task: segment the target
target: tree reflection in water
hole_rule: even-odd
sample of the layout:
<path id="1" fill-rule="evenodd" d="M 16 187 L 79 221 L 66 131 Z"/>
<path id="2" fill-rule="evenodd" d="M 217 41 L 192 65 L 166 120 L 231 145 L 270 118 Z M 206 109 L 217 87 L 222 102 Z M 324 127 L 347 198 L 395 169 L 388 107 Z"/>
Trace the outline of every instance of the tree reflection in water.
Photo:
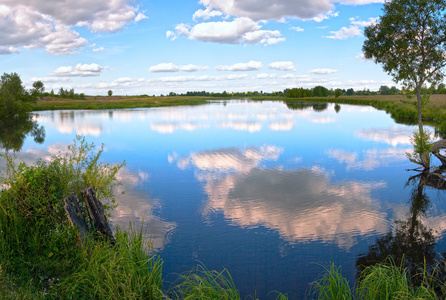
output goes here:
<path id="1" fill-rule="evenodd" d="M 32 115 L 27 113 L 23 114 L 17 115 L 12 118 L 0 118 L 0 147 L 8 151 L 19 151 L 22 149 L 25 137 L 29 135 L 33 137 L 35 142 L 40 144 L 44 142 L 45 136 L 45 130 L 43 126 L 39 126 L 37 122 L 33 120 Z"/>
<path id="2" fill-rule="evenodd" d="M 407 185 L 414 185 L 409 203 L 410 208 L 406 219 L 402 219 L 395 221 L 395 228 L 384 236 L 378 239 L 376 243 L 369 247 L 368 253 L 360 256 L 357 260 L 356 264 L 359 274 L 365 267 L 384 262 L 386 259 L 391 258 L 395 263 L 395 265 L 405 267 L 410 273 L 415 281 L 417 281 L 417 274 L 420 274 L 420 267 L 425 267 L 428 272 L 438 265 L 438 260 L 442 257 L 434 250 L 437 240 L 434 234 L 434 230 L 424 225 L 423 220 L 431 203 L 425 191 L 425 187 L 427 186 L 442 190 L 446 189 L 446 182 L 431 173 L 421 173 L 408 179 Z M 443 276 L 438 273 L 437 276 Z"/>

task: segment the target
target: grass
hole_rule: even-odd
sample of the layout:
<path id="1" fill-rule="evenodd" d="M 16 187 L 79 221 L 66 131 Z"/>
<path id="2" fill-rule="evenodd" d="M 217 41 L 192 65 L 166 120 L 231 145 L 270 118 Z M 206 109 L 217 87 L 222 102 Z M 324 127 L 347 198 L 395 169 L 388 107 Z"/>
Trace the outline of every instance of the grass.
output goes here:
<path id="1" fill-rule="evenodd" d="M 40 99 L 37 103 L 32 105 L 32 111 L 55 110 L 60 110 L 65 109 L 69 110 L 86 109 L 98 110 L 101 109 L 114 109 L 137 108 L 160 107 L 168 106 L 191 105 L 197 105 L 206 104 L 206 97 L 158 97 L 128 96 L 130 97 L 118 96 L 109 97 L 101 96 L 94 97 L 89 95 L 86 100 L 61 99 L 52 97 L 47 97 Z"/>
<path id="2" fill-rule="evenodd" d="M 325 268 L 323 275 L 318 279 L 312 283 L 309 295 L 310 299 L 319 299 L 323 300 L 334 299 L 351 299 L 372 300 L 405 299 L 437 299 L 443 295 L 437 295 L 436 291 L 444 289 L 445 283 L 435 279 L 436 273 L 434 272 L 428 273 L 425 267 L 421 268 L 419 275 L 423 280 L 416 286 L 413 279 L 405 267 L 401 266 L 397 266 L 390 258 L 384 262 L 365 268 L 359 275 L 355 286 L 351 288 L 348 282 L 342 275 L 342 271 L 340 267 L 335 267 L 334 264 Z"/>
<path id="3" fill-rule="evenodd" d="M 225 268 L 222 272 L 211 271 L 201 265 L 187 273 L 180 276 L 177 283 L 172 288 L 173 292 L 172 293 L 175 299 L 195 299 L 210 300 L 214 299 L 223 300 L 240 300 L 241 298 L 230 274 Z"/>
<path id="4" fill-rule="evenodd" d="M 325 271 L 318 280 L 314 281 L 311 286 L 311 290 L 310 294 L 316 299 L 352 299 L 352 294 L 351 289 L 348 282 L 342 275 L 342 271 L 341 267 L 337 267 L 333 264 L 328 267 L 324 267 Z"/>

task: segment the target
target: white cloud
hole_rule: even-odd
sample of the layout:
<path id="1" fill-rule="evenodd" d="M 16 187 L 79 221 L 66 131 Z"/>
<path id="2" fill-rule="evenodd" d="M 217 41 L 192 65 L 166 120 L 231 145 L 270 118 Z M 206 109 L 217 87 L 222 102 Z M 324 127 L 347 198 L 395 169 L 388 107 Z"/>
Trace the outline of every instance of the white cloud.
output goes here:
<path id="1" fill-rule="evenodd" d="M 278 75 L 276 74 L 261 73 L 255 76 L 257 77 L 254 78 L 261 79 L 274 79 L 278 78 Z"/>
<path id="2" fill-rule="evenodd" d="M 15 53 L 19 53 L 20 51 L 19 49 L 11 46 L 7 47 L 9 46 L 0 46 L 0 56 L 3 55 L 5 55 Z"/>
<path id="3" fill-rule="evenodd" d="M 252 60 L 247 63 L 237 63 L 233 65 L 230 66 L 226 65 L 220 65 L 216 67 L 217 72 L 218 71 L 250 71 L 259 70 L 263 68 L 263 64 L 260 62 L 252 61 Z"/>
<path id="4" fill-rule="evenodd" d="M 308 72 L 308 73 L 318 75 L 325 75 L 332 74 L 338 72 L 338 70 L 332 69 L 314 69 L 309 71 Z"/>
<path id="5" fill-rule="evenodd" d="M 153 66 L 152 65 L 149 69 L 150 72 L 178 72 L 180 71 L 189 72 L 204 71 L 209 69 L 209 67 L 205 66 L 199 66 L 191 64 L 186 65 L 182 66 L 178 66 L 172 63 L 160 63 L 160 64 Z"/>
<path id="6" fill-rule="evenodd" d="M 64 66 L 60 67 L 53 72 L 48 75 L 52 76 L 73 77 L 81 77 L 98 76 L 101 74 L 104 69 L 105 68 L 95 63 L 89 64 L 82 64 L 78 63 L 75 67 L 69 66 Z"/>
<path id="7" fill-rule="evenodd" d="M 208 9 L 216 9 L 221 11 L 227 15 L 249 18 L 253 20 L 280 20 L 288 17 L 304 19 L 312 19 L 318 15 L 332 10 L 334 7 L 330 0 L 320 0 L 316 1 L 312 0 L 301 0 L 297 1 L 293 0 L 278 0 L 274 1 L 266 0 L 251 1 L 235 0 L 230 1 L 222 0 L 200 0 L 200 3 Z"/>
<path id="8" fill-rule="evenodd" d="M 315 22 L 319 22 L 319 23 L 323 21 L 324 20 L 328 19 L 332 17 L 336 17 L 340 14 L 339 13 L 334 11 L 330 11 L 326 13 L 322 13 L 314 17 L 313 19 Z"/>
<path id="9" fill-rule="evenodd" d="M 138 13 L 134 20 L 136 22 L 138 22 L 144 19 L 145 19 L 149 18 L 143 13 Z"/>
<path id="10" fill-rule="evenodd" d="M 365 57 L 364 53 L 360 53 L 354 57 L 358 60 L 359 60 L 363 62 L 372 62 L 373 64 L 374 60 L 375 59 L 369 59 Z"/>
<path id="11" fill-rule="evenodd" d="M 247 17 L 254 20 L 276 20 L 281 21 L 286 18 L 297 18 L 305 20 L 313 19 L 319 22 L 325 18 L 338 15 L 333 12 L 334 6 L 333 2 L 339 2 L 350 5 L 361 5 L 373 3 L 381 3 L 385 0 L 344 0 L 340 1 L 326 0 L 274 0 L 276 1 L 266 0 L 249 1 L 243 0 L 200 0 L 200 3 L 208 10 L 217 10 L 223 12 L 224 14 L 239 17 Z"/>
<path id="12" fill-rule="evenodd" d="M 177 34 L 176 36 L 175 32 L 169 30 L 169 31 L 166 32 L 166 38 L 172 41 L 176 39 L 177 38 Z"/>
<path id="13" fill-rule="evenodd" d="M 351 24 L 358 26 L 364 27 L 369 26 L 373 24 L 376 24 L 379 18 L 375 17 L 377 18 L 369 18 L 368 21 L 364 21 L 356 20 L 356 18 L 350 18 Z"/>
<path id="14" fill-rule="evenodd" d="M 278 62 L 274 62 L 268 65 L 269 69 L 274 69 L 284 71 L 296 71 L 296 69 L 293 62 L 289 61 L 282 61 Z"/>
<path id="15" fill-rule="evenodd" d="M 204 10 L 200 9 L 195 12 L 193 16 L 193 20 L 196 20 L 197 18 L 201 18 L 205 20 L 206 20 L 213 17 L 220 16 L 224 13 L 220 12 L 222 11 L 218 11 L 208 8 Z"/>
<path id="16" fill-rule="evenodd" d="M 331 31 L 329 32 L 333 35 L 323 37 L 331 39 L 344 40 L 353 37 L 358 36 L 362 36 L 362 32 L 359 28 L 359 27 L 355 25 L 351 25 L 350 27 L 342 27 L 340 30 L 336 31 Z"/>
<path id="17" fill-rule="evenodd" d="M 86 26 L 89 30 L 99 32 L 114 32 L 122 29 L 126 24 L 139 21 L 147 17 L 142 13 L 138 13 L 139 8 L 131 5 L 132 0 L 97 0 L 93 2 L 88 0 L 66 1 L 44 1 L 24 0 L 20 1 L 4 0 L 0 6 L 0 54 L 16 53 L 20 47 L 31 48 L 45 48 L 46 52 L 56 55 L 72 55 L 87 44 L 87 40 L 74 30 L 72 26 Z"/>
<path id="18" fill-rule="evenodd" d="M 166 32 L 166 37 L 171 40 L 175 40 L 179 36 L 186 36 L 190 39 L 205 42 L 209 42 L 229 44 L 237 44 L 241 43 L 256 44 L 260 44 L 264 46 L 273 45 L 285 41 L 280 32 L 276 30 L 261 30 L 262 25 L 248 18 L 243 17 L 230 21 L 205 22 L 197 24 L 192 27 L 186 24 L 180 24 L 175 27 L 176 33 L 170 31 Z"/>
<path id="19" fill-rule="evenodd" d="M 290 29 L 298 32 L 302 32 L 305 30 L 303 28 L 299 27 L 291 27 Z"/>
<path id="20" fill-rule="evenodd" d="M 97 47 L 99 48 L 95 48 L 91 51 L 95 52 L 99 52 L 105 50 L 105 48 L 103 47 Z"/>

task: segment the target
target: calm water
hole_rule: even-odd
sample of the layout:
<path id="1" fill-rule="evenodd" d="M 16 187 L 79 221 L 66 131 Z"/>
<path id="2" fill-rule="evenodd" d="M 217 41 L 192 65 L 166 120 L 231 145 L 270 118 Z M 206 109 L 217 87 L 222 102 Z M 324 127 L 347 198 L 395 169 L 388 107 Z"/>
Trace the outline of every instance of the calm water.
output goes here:
<path id="1" fill-rule="evenodd" d="M 431 188 L 417 189 L 418 180 L 406 186 L 409 177 L 416 174 L 405 169 L 416 167 L 406 159 L 405 153 L 411 150 L 410 137 L 415 127 L 396 124 L 386 113 L 369 107 L 342 105 L 338 112 L 332 104 L 327 107 L 302 107 L 294 110 L 279 102 L 264 102 L 232 101 L 212 103 L 202 106 L 123 110 L 38 112 L 35 119 L 46 129 L 45 143 L 38 144 L 30 137 L 25 140 L 20 157 L 26 161 L 50 157 L 72 142 L 76 134 L 85 135 L 88 141 L 106 145 L 103 160 L 114 163 L 126 161 L 127 165 L 119 175 L 123 185 L 118 192 L 119 208 L 114 212 L 113 225 L 127 227 L 131 220 L 139 224 L 142 220 L 156 250 L 164 260 L 164 273 L 167 281 L 175 279 L 174 273 L 184 272 L 201 263 L 210 269 L 221 270 L 225 267 L 230 271 L 243 297 L 250 294 L 265 298 L 270 291 L 287 292 L 291 299 L 303 298 L 310 283 L 322 272 L 321 264 L 334 263 L 342 266 L 344 275 L 353 283 L 357 265 L 368 261 L 375 256 L 380 257 L 376 250 L 377 241 L 385 245 L 390 254 L 397 249 L 414 252 L 413 258 L 426 255 L 418 250 L 445 253 L 446 200 L 444 192 Z M 425 209 L 413 208 L 421 196 Z M 416 238 L 410 228 L 425 234 L 423 238 Z"/>

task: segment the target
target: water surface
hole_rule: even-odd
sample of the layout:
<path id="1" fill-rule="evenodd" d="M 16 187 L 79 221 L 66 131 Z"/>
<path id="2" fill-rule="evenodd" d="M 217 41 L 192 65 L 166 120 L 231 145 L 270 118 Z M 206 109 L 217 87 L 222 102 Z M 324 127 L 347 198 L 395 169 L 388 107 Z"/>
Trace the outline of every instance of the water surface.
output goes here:
<path id="1" fill-rule="evenodd" d="M 46 132 L 44 144 L 37 144 L 32 137 L 25 139 L 19 158 L 29 162 L 39 158 L 47 159 L 71 143 L 76 134 L 85 135 L 88 141 L 105 144 L 104 160 L 113 163 L 126 162 L 126 166 L 118 175 L 123 184 L 117 192 L 119 205 L 112 219 L 113 226 L 127 227 L 130 221 L 140 224 L 144 219 L 144 228 L 153 242 L 154 249 L 164 260 L 164 274 L 167 281 L 176 279 L 174 274 L 190 270 L 199 263 L 217 271 L 228 268 L 244 298 L 249 293 L 265 299 L 272 290 L 287 293 L 291 299 L 304 298 L 309 285 L 323 270 L 320 265 L 333 262 L 343 267 L 343 274 L 353 283 L 357 264 L 369 262 L 377 242 L 384 243 L 391 250 L 396 240 L 410 235 L 410 228 L 422 231 L 428 239 L 407 239 L 411 249 L 422 257 L 421 249 L 443 253 L 446 249 L 443 237 L 446 223 L 444 192 L 426 187 L 419 192 L 417 180 L 406 186 L 409 177 L 416 174 L 405 169 L 416 167 L 408 161 L 405 154 L 411 150 L 410 140 L 414 127 L 396 124 L 386 113 L 369 107 L 342 105 L 340 110 L 333 105 L 318 106 L 286 105 L 280 102 L 229 101 L 213 102 L 203 106 L 99 111 L 52 111 L 36 113 L 35 118 Z M 416 201 L 423 201 L 425 210 L 414 210 Z M 429 200 L 417 200 L 416 195 L 421 196 Z"/>

